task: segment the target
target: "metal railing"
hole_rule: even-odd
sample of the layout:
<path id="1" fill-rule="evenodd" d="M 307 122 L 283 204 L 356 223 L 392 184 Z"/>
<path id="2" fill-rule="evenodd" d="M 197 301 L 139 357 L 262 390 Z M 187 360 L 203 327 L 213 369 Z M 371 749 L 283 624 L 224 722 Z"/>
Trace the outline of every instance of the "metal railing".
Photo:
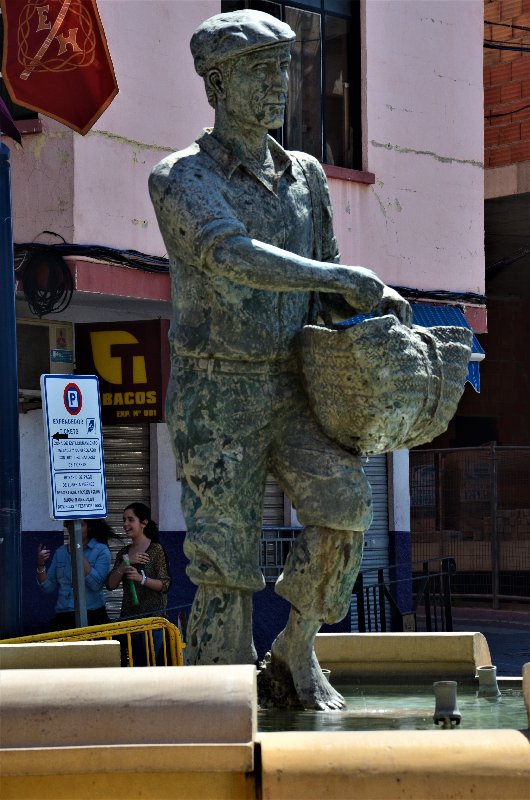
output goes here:
<path id="1" fill-rule="evenodd" d="M 274 583 L 282 572 L 287 555 L 293 542 L 302 529 L 301 527 L 278 526 L 271 526 L 267 525 L 262 528 L 260 547 L 260 566 L 266 582 L 269 583 Z"/>
<path id="2" fill-rule="evenodd" d="M 2 644 L 16 644 L 46 642 L 63 642 L 118 639 L 123 642 L 123 647 L 127 656 L 127 666 L 134 667 L 135 649 L 133 645 L 133 636 L 143 634 L 143 643 L 145 650 L 145 658 L 146 666 L 185 666 L 184 651 L 186 646 L 183 641 L 178 627 L 163 617 L 151 617 L 145 618 L 126 620 L 99 625 L 0 640 Z M 155 635 L 159 632 L 160 643 L 155 643 Z"/>
<path id="3" fill-rule="evenodd" d="M 493 444 L 477 448 L 410 451 L 411 537 L 413 560 L 430 559 L 447 555 L 453 557 L 458 563 L 458 574 L 455 579 L 454 592 L 463 596 L 490 599 L 494 608 L 499 608 L 499 601 L 530 600 L 530 447 L 503 447 Z"/>
<path id="4" fill-rule="evenodd" d="M 451 592 L 451 578 L 457 569 L 453 558 L 443 558 L 439 560 L 426 561 L 413 565 L 410 577 L 392 579 L 384 572 L 391 573 L 396 567 L 376 570 L 359 574 L 353 589 L 352 621 L 359 632 L 415 631 L 422 630 L 428 632 L 453 631 Z"/>

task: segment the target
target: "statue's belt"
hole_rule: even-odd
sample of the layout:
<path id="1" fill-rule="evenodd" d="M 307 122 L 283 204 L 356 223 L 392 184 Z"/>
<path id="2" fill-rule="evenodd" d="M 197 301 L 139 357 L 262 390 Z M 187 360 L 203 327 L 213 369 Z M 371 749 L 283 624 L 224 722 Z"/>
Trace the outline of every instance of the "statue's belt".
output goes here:
<path id="1" fill-rule="evenodd" d="M 267 377 L 297 371 L 297 365 L 295 359 L 289 359 L 281 361 L 258 361 L 212 358 L 199 358 L 173 355 L 172 364 L 184 370 L 204 371 L 210 374 L 214 372 L 218 373 L 248 375 L 257 375 Z"/>

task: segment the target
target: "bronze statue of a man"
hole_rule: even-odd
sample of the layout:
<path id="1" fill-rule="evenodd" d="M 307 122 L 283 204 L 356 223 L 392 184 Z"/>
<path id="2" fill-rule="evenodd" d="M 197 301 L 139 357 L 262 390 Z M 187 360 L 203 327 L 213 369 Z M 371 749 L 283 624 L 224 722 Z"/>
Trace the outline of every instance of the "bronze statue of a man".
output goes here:
<path id="1" fill-rule="evenodd" d="M 204 79 L 209 102 L 215 108 L 215 124 L 192 145 L 162 160 L 150 175 L 149 190 L 170 260 L 174 314 L 170 333 L 172 368 L 167 398 L 167 418 L 182 486 L 182 508 L 187 526 L 185 548 L 188 576 L 198 586 L 188 624 L 187 651 L 192 664 L 255 663 L 256 657 L 252 634 L 252 594 L 265 586 L 258 562 L 266 474 L 272 474 L 293 502 L 303 528 L 292 548 L 275 590 L 292 605 L 287 624 L 272 645 L 270 666 L 288 682 L 303 708 L 338 709 L 344 701 L 323 676 L 312 647 L 321 624 L 339 621 L 348 611 L 353 584 L 362 558 L 363 534 L 372 521 L 371 493 L 359 459 L 329 440 L 311 416 L 295 362 L 295 337 L 308 318 L 313 297 L 330 306 L 339 301 L 358 311 L 393 312 L 410 325 L 410 305 L 366 268 L 339 265 L 325 175 L 316 159 L 304 153 L 286 152 L 267 132 L 283 125 L 289 79 L 290 48 L 296 36 L 288 25 L 264 13 L 248 10 L 217 15 L 203 22 L 190 41 L 196 69 Z"/>

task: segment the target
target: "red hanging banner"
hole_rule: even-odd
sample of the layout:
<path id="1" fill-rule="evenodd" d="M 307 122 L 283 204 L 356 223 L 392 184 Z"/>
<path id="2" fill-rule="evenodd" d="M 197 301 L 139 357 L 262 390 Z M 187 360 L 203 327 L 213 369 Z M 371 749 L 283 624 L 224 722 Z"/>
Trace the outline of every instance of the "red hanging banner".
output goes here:
<path id="1" fill-rule="evenodd" d="M 105 37 L 95 0 L 0 0 L 4 27 L 2 77 L 13 101 L 58 120 L 81 134 L 86 134 L 108 106 L 119 91 Z"/>

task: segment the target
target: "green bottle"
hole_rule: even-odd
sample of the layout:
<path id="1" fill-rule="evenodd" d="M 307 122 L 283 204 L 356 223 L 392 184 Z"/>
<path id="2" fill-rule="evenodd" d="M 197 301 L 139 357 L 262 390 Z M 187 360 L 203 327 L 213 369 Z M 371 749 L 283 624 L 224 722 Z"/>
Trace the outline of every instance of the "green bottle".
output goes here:
<path id="1" fill-rule="evenodd" d="M 139 606 L 139 600 L 137 594 L 135 583 L 132 579 L 128 579 L 128 581 L 131 593 L 133 606 Z M 131 566 L 128 554 L 123 555 L 123 562 L 128 569 Z"/>

